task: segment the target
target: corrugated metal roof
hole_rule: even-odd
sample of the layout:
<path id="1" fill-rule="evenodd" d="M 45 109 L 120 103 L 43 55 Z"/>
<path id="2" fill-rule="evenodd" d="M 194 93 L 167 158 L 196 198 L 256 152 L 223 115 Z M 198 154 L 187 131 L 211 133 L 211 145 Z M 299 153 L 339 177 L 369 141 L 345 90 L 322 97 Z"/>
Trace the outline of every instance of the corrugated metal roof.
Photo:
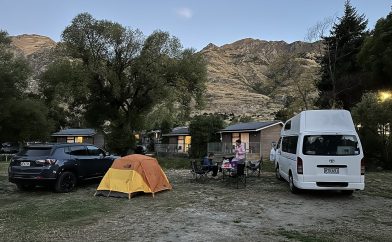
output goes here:
<path id="1" fill-rule="evenodd" d="M 220 131 L 222 132 L 226 132 L 245 131 L 257 131 L 266 127 L 280 123 L 283 125 L 283 123 L 279 121 L 268 121 L 264 122 L 258 122 L 240 123 L 236 124 L 228 126 L 228 127 Z"/>
<path id="2" fill-rule="evenodd" d="M 175 127 L 177 128 L 173 128 L 171 132 L 167 134 L 163 134 L 162 136 L 174 136 L 185 135 L 189 135 L 190 133 L 189 128 L 187 127 Z"/>
<path id="3" fill-rule="evenodd" d="M 96 131 L 93 129 L 65 129 L 63 130 L 59 130 L 61 131 L 52 134 L 52 136 L 92 136 L 96 134 Z"/>

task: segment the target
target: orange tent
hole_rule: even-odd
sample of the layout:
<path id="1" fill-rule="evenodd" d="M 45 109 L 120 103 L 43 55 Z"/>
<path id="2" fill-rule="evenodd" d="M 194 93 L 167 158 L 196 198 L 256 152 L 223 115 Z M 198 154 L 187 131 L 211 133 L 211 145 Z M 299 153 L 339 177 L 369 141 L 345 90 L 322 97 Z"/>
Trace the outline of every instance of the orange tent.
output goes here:
<path id="1" fill-rule="evenodd" d="M 165 174 L 155 158 L 143 155 L 136 154 L 134 155 L 129 155 L 115 160 L 112 165 L 103 178 L 97 189 L 96 195 L 105 195 L 107 196 L 124 194 L 128 195 L 129 200 L 132 194 L 137 192 L 152 193 L 153 196 L 157 192 L 169 189 L 170 191 L 172 188 Z"/>

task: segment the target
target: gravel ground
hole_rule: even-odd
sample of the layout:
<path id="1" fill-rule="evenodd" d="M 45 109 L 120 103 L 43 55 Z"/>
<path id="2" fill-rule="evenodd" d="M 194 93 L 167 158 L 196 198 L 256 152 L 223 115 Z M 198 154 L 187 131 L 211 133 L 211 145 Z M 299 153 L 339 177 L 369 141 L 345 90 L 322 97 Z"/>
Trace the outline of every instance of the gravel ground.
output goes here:
<path id="1" fill-rule="evenodd" d="M 337 192 L 304 192 L 298 195 L 290 194 L 287 183 L 276 180 L 273 173 L 267 172 L 262 172 L 261 176 L 248 178 L 246 187 L 241 186 L 237 189 L 234 183 L 220 179 L 208 179 L 202 183 L 193 181 L 189 170 L 167 170 L 166 173 L 173 186 L 173 190 L 159 193 L 153 198 L 149 195 L 136 196 L 130 200 L 119 198 L 96 197 L 92 200 L 116 207 L 91 222 L 78 224 L 78 226 L 55 226 L 41 231 L 36 239 L 42 241 L 62 240 L 77 241 L 236 241 L 392 241 L 392 199 L 378 194 L 373 194 L 365 191 L 355 192 L 353 196 L 344 195 Z M 97 184 L 84 185 L 72 194 L 76 196 L 93 195 Z M 385 179 L 392 180 L 392 173 L 388 173 Z M 0 236 L 0 240 L 8 239 Z"/>

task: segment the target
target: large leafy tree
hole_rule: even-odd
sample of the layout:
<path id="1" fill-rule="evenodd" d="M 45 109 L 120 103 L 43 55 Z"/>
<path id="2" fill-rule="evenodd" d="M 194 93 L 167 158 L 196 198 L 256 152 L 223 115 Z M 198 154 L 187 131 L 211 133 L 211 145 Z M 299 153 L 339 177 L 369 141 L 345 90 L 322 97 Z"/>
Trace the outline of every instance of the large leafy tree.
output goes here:
<path id="1" fill-rule="evenodd" d="M 359 101 L 363 92 L 366 87 L 363 82 L 362 69 L 357 60 L 357 56 L 361 48 L 363 42 L 367 34 L 366 30 L 367 22 L 364 15 L 359 15 L 354 7 L 351 6 L 349 1 L 346 1 L 344 14 L 332 28 L 329 36 L 323 38 L 325 51 L 323 58 L 321 60 L 321 78 L 317 85 L 320 92 L 320 97 L 318 101 L 319 106 L 326 108 L 333 108 L 342 107 L 348 109 Z"/>
<path id="2" fill-rule="evenodd" d="M 8 35 L 5 31 L 0 31 L 0 141 L 18 141 L 20 142 L 32 140 L 45 140 L 52 129 L 52 124 L 50 120 L 47 116 L 47 109 L 43 103 L 39 100 L 28 96 L 25 92 L 27 85 L 27 79 L 30 73 L 30 69 L 25 59 L 20 56 L 16 56 L 10 47 L 10 39 Z"/>
<path id="3" fill-rule="evenodd" d="M 366 160 L 369 166 L 381 166 L 388 169 L 392 169 L 392 135 L 390 134 L 392 121 L 392 99 L 383 100 L 375 93 L 365 93 L 360 101 L 352 110 L 352 114 L 355 121 L 359 126 L 359 133 L 364 150 Z"/>
<path id="4" fill-rule="evenodd" d="M 60 58 L 49 65 L 46 72 L 41 75 L 39 87 L 44 99 L 45 103 L 50 109 L 49 116 L 55 121 L 56 129 L 62 129 L 66 127 L 72 127 L 77 128 L 86 126 L 86 122 L 84 121 L 84 117 L 86 102 L 90 94 L 88 87 L 89 74 L 80 61 Z"/>
<path id="5" fill-rule="evenodd" d="M 138 30 L 133 30 L 116 23 L 105 20 L 96 20 L 86 12 L 75 17 L 72 22 L 63 32 L 62 37 L 64 52 L 68 58 L 81 61 L 83 69 L 87 71 L 88 76 L 83 79 L 87 82 L 88 92 L 85 96 L 87 99 L 84 106 L 86 119 L 88 123 L 96 127 L 101 127 L 106 124 L 106 129 L 114 137 L 108 139 L 113 141 L 117 137 L 120 142 L 115 142 L 111 145 L 124 152 L 132 145 L 132 134 L 135 130 L 142 129 L 148 113 L 163 103 L 168 103 L 183 110 L 181 117 L 186 118 L 189 114 L 190 104 L 201 104 L 201 98 L 205 87 L 204 83 L 206 79 L 206 70 L 203 58 L 192 50 L 183 50 L 177 38 L 170 36 L 167 32 L 157 31 L 146 37 Z"/>
<path id="6" fill-rule="evenodd" d="M 220 135 L 218 131 L 224 128 L 224 123 L 221 117 L 217 115 L 201 115 L 193 118 L 189 126 L 190 134 L 192 138 L 191 145 L 191 150 L 190 155 L 193 157 L 201 157 L 207 153 L 207 146 L 209 142 L 220 142 Z"/>
<path id="7" fill-rule="evenodd" d="M 359 59 L 364 68 L 371 73 L 372 81 L 372 85 L 373 89 L 384 88 L 392 88 L 392 12 L 390 12 L 386 18 L 382 18 L 378 20 L 374 30 L 372 31 L 371 35 L 366 40 L 363 46 L 359 55 Z"/>

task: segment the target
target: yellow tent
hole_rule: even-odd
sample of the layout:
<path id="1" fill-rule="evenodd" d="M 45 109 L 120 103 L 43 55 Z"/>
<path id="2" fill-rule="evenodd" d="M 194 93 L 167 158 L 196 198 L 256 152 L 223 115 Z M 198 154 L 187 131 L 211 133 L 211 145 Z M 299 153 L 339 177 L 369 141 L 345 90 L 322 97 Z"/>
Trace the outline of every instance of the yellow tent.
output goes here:
<path id="1" fill-rule="evenodd" d="M 156 159 L 151 157 L 137 154 L 133 155 L 129 155 L 115 160 L 112 165 L 103 178 L 97 189 L 96 195 L 116 196 L 121 195 L 127 195 L 130 200 L 132 194 L 137 192 L 152 193 L 153 196 L 157 192 L 169 189 L 170 191 L 172 188 L 165 174 L 158 163 Z"/>

